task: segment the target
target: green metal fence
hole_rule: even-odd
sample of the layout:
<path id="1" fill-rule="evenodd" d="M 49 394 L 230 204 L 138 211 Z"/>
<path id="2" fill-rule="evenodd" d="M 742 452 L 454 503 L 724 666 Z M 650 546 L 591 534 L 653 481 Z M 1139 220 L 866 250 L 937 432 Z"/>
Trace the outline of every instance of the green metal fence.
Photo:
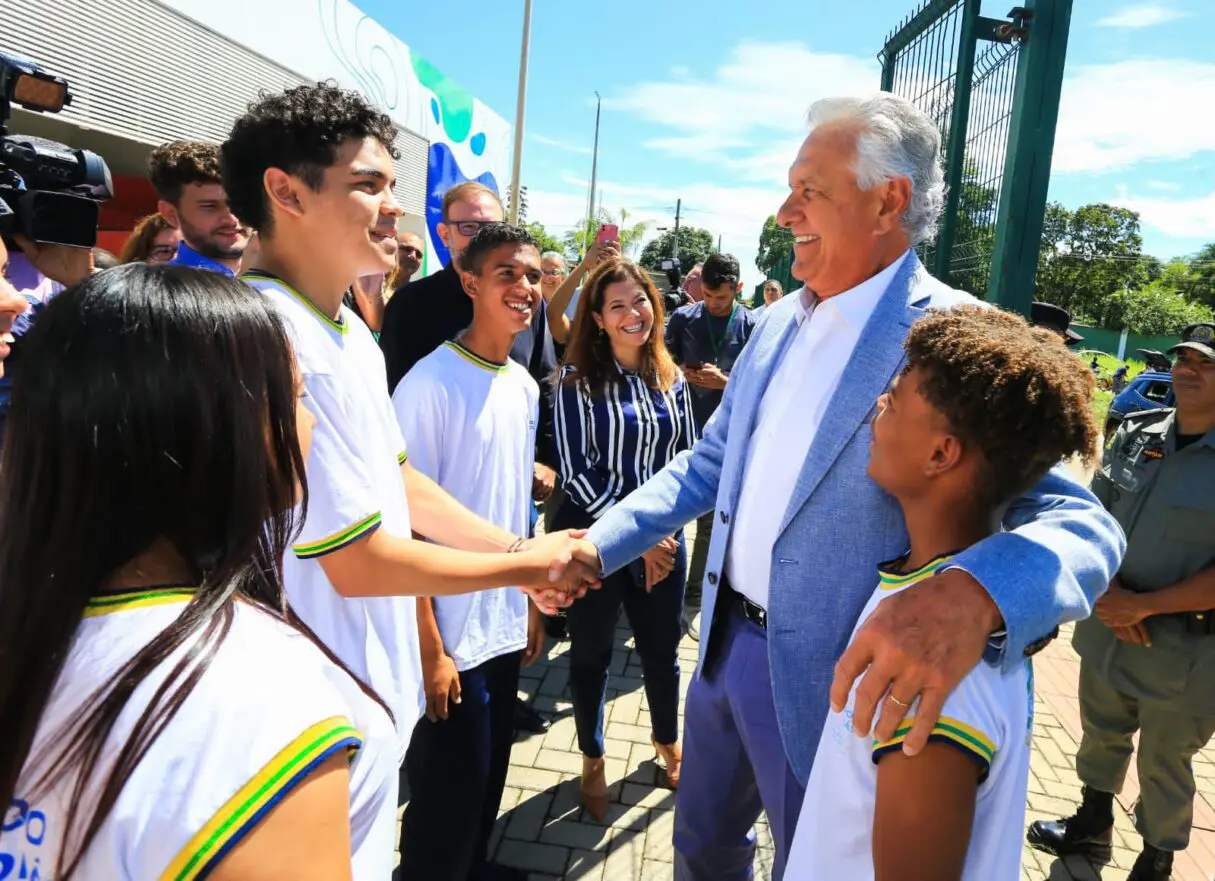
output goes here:
<path id="1" fill-rule="evenodd" d="M 1044 213 L 1072 0 L 1030 0 L 1010 12 L 1007 21 L 981 16 L 981 0 L 926 0 L 888 38 L 878 57 L 882 66 L 882 88 L 907 98 L 927 112 L 941 129 L 946 182 L 948 186 L 947 202 L 937 238 L 920 247 L 921 258 L 937 278 L 1025 314 L 1031 301 Z"/>

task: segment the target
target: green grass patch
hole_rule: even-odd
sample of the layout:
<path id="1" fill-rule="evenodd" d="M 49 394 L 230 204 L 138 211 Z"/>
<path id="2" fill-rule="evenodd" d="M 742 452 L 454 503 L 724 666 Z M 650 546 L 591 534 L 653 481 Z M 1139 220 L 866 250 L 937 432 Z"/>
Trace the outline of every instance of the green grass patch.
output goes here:
<path id="1" fill-rule="evenodd" d="M 1117 368 L 1125 364 L 1128 368 L 1128 381 L 1146 369 L 1146 363 L 1140 359 L 1132 358 L 1122 361 L 1111 355 L 1091 350 L 1082 350 L 1076 354 L 1087 364 L 1091 363 L 1093 355 L 1097 354 L 1099 370 L 1097 374 L 1098 379 L 1109 379 Z M 1113 395 L 1110 390 L 1099 386 L 1094 392 L 1092 404 L 1092 411 L 1099 424 L 1103 427 Z"/>

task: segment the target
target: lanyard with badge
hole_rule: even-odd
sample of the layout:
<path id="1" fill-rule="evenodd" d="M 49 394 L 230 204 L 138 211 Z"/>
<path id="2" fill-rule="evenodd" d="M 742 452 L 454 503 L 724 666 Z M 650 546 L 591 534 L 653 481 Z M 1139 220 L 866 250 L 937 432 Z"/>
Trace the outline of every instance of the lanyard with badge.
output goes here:
<path id="1" fill-rule="evenodd" d="M 709 313 L 708 329 L 709 333 L 709 338 L 713 353 L 713 363 L 717 365 L 721 349 L 728 338 L 729 334 L 729 329 L 732 323 L 739 305 L 735 303 L 729 316 L 724 324 L 720 339 L 714 331 L 713 315 Z"/>

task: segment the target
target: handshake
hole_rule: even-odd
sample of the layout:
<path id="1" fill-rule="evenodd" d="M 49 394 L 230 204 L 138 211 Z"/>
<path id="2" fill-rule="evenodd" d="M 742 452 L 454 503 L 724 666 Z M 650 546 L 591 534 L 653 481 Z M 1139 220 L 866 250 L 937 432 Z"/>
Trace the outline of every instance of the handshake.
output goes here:
<path id="1" fill-rule="evenodd" d="M 566 530 L 525 540 L 516 552 L 528 557 L 529 568 L 535 571 L 534 576 L 520 586 L 544 614 L 553 615 L 584 595 L 588 589 L 597 589 L 600 585 L 601 562 L 597 548 L 584 538 L 586 530 Z"/>

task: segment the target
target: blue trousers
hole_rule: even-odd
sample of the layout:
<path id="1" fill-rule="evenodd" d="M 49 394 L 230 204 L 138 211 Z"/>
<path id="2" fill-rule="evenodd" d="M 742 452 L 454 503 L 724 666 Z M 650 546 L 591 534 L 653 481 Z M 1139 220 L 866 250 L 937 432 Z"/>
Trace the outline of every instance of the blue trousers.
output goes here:
<path id="1" fill-rule="evenodd" d="M 514 733 L 514 714 L 522 652 L 511 652 L 460 673 L 461 703 L 449 703 L 449 718 L 433 722 L 424 717 L 417 723 L 406 755 L 405 768 L 411 795 L 401 827 L 401 881 L 482 881 L 487 872 L 488 846 L 504 790 Z"/>
<path id="2" fill-rule="evenodd" d="M 682 634 L 680 622 L 687 571 L 686 546 L 681 532 L 673 573 L 646 592 L 643 560 L 639 560 L 603 579 L 602 586 L 574 603 L 567 612 L 570 645 L 570 687 L 579 747 L 583 755 L 594 758 L 602 757 L 606 690 L 617 622 L 622 606 L 633 632 L 636 649 L 642 663 L 643 681 L 651 718 L 653 738 L 661 745 L 678 741 L 679 666 L 678 645 Z M 583 528 L 592 520 L 568 499 L 556 514 L 554 529 Z"/>
<path id="3" fill-rule="evenodd" d="M 767 814 L 776 850 L 773 879 L 781 881 L 805 791 L 787 761 L 773 702 L 766 632 L 733 609 L 718 605 L 710 638 L 711 663 L 691 684 L 686 697 L 682 776 L 677 794 L 674 833 L 676 881 L 745 881 L 752 878 L 755 853 L 754 825 L 762 809 Z"/>

